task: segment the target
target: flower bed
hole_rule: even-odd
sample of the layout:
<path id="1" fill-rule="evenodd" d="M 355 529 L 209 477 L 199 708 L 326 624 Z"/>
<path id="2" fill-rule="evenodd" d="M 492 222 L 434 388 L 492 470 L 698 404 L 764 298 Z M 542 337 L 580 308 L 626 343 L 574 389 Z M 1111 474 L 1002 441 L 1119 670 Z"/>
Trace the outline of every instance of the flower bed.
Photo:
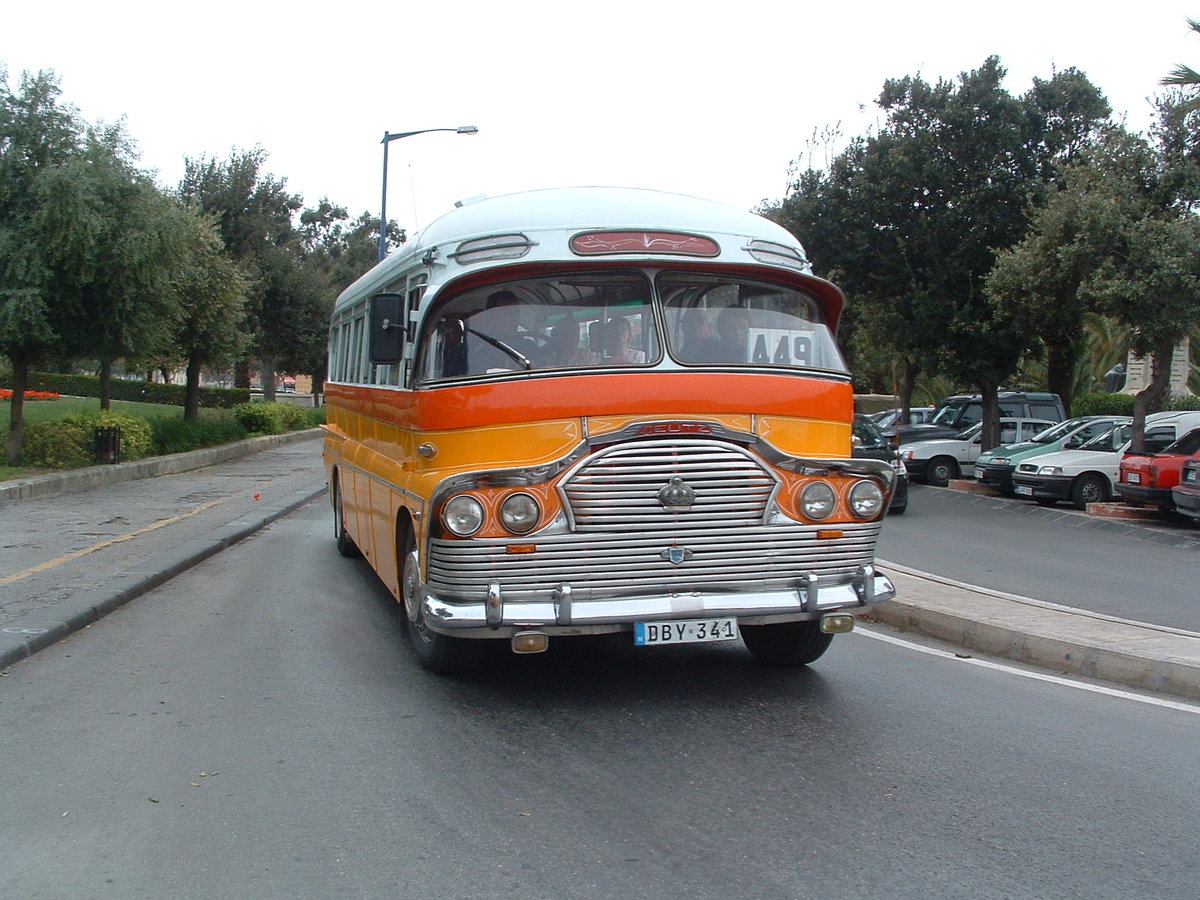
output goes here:
<path id="1" fill-rule="evenodd" d="M 56 400 L 60 398 L 59 393 L 44 391 L 28 390 L 24 392 L 24 399 L 27 401 L 33 401 Z M 14 391 L 8 389 L 0 388 L 0 400 L 11 400 Z"/>

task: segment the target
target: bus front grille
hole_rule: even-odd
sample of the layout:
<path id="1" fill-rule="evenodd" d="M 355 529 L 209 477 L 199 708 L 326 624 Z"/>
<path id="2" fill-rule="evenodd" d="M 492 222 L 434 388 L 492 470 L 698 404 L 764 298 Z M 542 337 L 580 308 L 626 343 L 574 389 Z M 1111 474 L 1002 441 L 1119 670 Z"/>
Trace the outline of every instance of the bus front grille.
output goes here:
<path id="1" fill-rule="evenodd" d="M 689 530 L 724 526 L 743 527 L 763 522 L 767 505 L 777 485 L 776 479 L 750 453 L 733 444 L 713 440 L 691 439 L 687 440 L 650 440 L 618 444 L 591 455 L 565 476 L 560 489 L 577 532 Z M 674 485 L 679 493 L 673 498 L 663 492 Z"/>

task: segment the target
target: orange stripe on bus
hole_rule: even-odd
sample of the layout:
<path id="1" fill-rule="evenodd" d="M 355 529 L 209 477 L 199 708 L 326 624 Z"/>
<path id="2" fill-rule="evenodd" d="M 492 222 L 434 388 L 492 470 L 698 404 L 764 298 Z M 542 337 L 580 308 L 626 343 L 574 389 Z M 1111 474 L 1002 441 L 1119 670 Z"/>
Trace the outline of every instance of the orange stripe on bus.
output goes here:
<path id="1" fill-rule="evenodd" d="M 595 416 L 663 416 L 675 418 L 697 415 L 752 413 L 762 416 L 785 416 L 849 423 L 853 402 L 850 384 L 786 375 L 680 372 L 647 374 L 582 374 L 481 384 L 445 386 L 416 392 L 328 383 L 325 397 L 332 406 L 349 405 L 370 418 L 407 429 L 430 431 Z"/>

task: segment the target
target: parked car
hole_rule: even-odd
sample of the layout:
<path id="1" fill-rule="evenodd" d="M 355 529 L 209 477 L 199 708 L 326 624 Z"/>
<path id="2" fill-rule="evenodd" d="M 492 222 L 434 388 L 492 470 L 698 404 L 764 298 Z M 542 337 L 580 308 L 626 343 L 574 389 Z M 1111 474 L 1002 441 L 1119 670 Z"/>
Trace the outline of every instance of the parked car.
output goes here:
<path id="1" fill-rule="evenodd" d="M 1180 482 L 1172 491 L 1172 496 L 1176 511 L 1180 514 L 1190 518 L 1195 521 L 1200 522 L 1200 459 L 1192 459 L 1184 464 L 1180 477 Z"/>
<path id="2" fill-rule="evenodd" d="M 956 435 L 982 419 L 982 397 L 978 394 L 970 395 L 952 395 L 944 399 L 931 419 L 926 424 L 900 425 L 899 432 L 901 443 Z M 1000 391 L 998 397 L 1001 417 L 1033 418 L 1046 420 L 1053 423 L 1062 421 L 1067 417 L 1059 395 L 1051 393 L 1012 391 Z"/>
<path id="3" fill-rule="evenodd" d="M 897 472 L 897 484 L 888 508 L 889 514 L 903 514 L 907 509 L 909 480 L 906 468 L 894 444 L 882 434 L 868 416 L 856 414 L 853 425 L 853 444 L 852 455 L 857 458 L 877 459 L 890 463 Z"/>
<path id="4" fill-rule="evenodd" d="M 1087 504 L 1111 499 L 1118 476 L 1121 457 L 1128 448 L 1132 431 L 1132 424 L 1121 424 L 1074 450 L 1065 450 L 1039 457 L 1019 464 L 1013 476 L 1014 490 L 1017 495 L 1048 506 L 1069 498 L 1077 509 L 1086 509 Z M 1200 426 L 1200 412 L 1161 412 L 1146 417 L 1145 447 L 1153 451 L 1163 449 L 1188 430 Z"/>
<path id="5" fill-rule="evenodd" d="M 1200 428 L 1193 428 L 1159 452 L 1152 452 L 1148 449 L 1140 453 L 1125 453 L 1120 462 L 1117 491 L 1126 502 L 1157 506 L 1164 512 L 1175 511 L 1175 504 L 1172 494 L 1174 487 L 1179 484 L 1184 464 L 1191 459 L 1200 459 Z"/>
<path id="6" fill-rule="evenodd" d="M 972 470 L 976 460 L 981 454 L 982 422 L 977 422 L 956 437 L 916 441 L 900 445 L 899 451 L 912 479 L 944 487 L 951 478 L 957 478 Z M 1007 417 L 1001 419 L 1001 442 L 1010 443 L 1029 439 L 1056 423 L 1042 419 Z"/>
<path id="7" fill-rule="evenodd" d="M 886 436 L 894 434 L 897 421 L 901 419 L 902 410 L 895 408 L 872 414 L 870 418 L 879 430 Z M 925 423 L 932 417 L 935 411 L 935 407 L 911 407 L 903 424 L 910 425 Z"/>
<path id="8" fill-rule="evenodd" d="M 1002 493 L 1011 495 L 1013 491 L 1012 476 L 1018 464 L 1034 457 L 1063 450 L 1078 448 L 1088 441 L 1110 430 L 1116 424 L 1130 421 L 1129 417 L 1111 416 L 1084 416 L 1076 417 L 1048 428 L 1027 441 L 1011 444 L 1004 444 L 985 452 L 976 460 L 974 473 L 978 483 L 997 489 Z"/>

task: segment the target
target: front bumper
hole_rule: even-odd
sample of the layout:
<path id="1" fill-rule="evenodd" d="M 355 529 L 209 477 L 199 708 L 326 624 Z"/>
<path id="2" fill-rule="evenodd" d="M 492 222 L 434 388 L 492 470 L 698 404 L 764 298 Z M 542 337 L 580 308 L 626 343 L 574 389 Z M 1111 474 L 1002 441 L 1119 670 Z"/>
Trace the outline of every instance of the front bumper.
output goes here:
<path id="1" fill-rule="evenodd" d="M 498 583 L 490 586 L 486 602 L 453 602 L 436 597 L 422 587 L 422 600 L 426 623 L 436 631 L 462 637 L 502 637 L 522 628 L 536 627 L 550 634 L 588 634 L 632 630 L 633 622 L 664 621 L 698 618 L 735 617 L 744 624 L 814 619 L 833 611 L 852 612 L 895 597 L 895 587 L 887 576 L 865 565 L 849 579 L 828 583 L 814 575 L 807 576 L 801 584 L 792 589 L 742 593 L 684 592 L 575 601 L 569 583 L 563 583 L 550 600 L 505 602 L 503 587 Z"/>
<path id="2" fill-rule="evenodd" d="M 1016 467 L 1012 465 L 1005 465 L 989 464 L 982 466 L 977 465 L 974 472 L 977 482 L 986 486 L 995 488 L 1005 493 L 1011 493 L 1014 487 L 1013 478 Z"/>
<path id="3" fill-rule="evenodd" d="M 1013 476 L 1014 490 L 1017 496 L 1032 499 L 1045 499 L 1064 500 L 1069 499 L 1075 476 L 1036 476 L 1022 475 L 1018 473 Z"/>
<path id="4" fill-rule="evenodd" d="M 926 480 L 926 473 L 929 460 L 919 459 L 905 459 L 904 461 L 910 479 L 915 481 L 924 483 Z"/>

